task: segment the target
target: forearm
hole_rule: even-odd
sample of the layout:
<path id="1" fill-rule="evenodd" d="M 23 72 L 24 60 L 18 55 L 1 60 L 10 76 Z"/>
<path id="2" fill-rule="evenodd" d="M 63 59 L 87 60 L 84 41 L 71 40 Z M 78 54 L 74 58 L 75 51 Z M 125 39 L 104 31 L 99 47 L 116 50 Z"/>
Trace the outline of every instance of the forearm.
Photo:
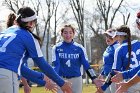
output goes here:
<path id="1" fill-rule="evenodd" d="M 23 77 L 21 77 L 22 84 L 25 86 L 28 86 L 28 84 L 27 80 Z"/>
<path id="2" fill-rule="evenodd" d="M 136 75 L 134 77 L 127 82 L 127 86 L 129 87 L 133 86 L 133 85 L 138 83 L 139 81 L 140 83 L 140 77 Z"/>
<path id="3" fill-rule="evenodd" d="M 33 82 L 43 86 L 45 85 L 45 81 L 43 81 L 44 75 L 43 73 L 32 70 L 27 67 L 23 65 L 21 68 L 21 75 L 25 78 Z"/>
<path id="4" fill-rule="evenodd" d="M 34 62 L 36 62 L 36 63 L 39 67 L 44 73 L 46 75 L 59 85 L 60 87 L 64 85 L 65 82 L 54 70 L 45 60 L 43 57 L 39 57 L 41 58 L 33 58 Z"/>
<path id="5" fill-rule="evenodd" d="M 127 79 L 131 78 L 140 70 L 140 66 L 139 66 L 137 67 L 136 67 L 127 71 L 125 71 L 122 73 L 123 77 L 123 79 Z"/>

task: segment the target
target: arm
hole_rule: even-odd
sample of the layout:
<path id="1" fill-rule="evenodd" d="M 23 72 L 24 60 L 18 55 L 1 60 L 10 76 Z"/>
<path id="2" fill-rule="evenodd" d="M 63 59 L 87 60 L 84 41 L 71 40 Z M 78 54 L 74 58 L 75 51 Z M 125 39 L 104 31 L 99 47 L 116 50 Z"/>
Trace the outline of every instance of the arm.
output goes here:
<path id="1" fill-rule="evenodd" d="M 97 77 L 94 71 L 90 66 L 88 62 L 88 60 L 85 48 L 82 46 L 81 47 L 81 52 L 80 59 L 81 57 L 81 62 L 83 65 L 84 69 L 85 69 L 87 74 L 90 78 L 95 84 L 95 85 L 99 87 L 99 86 L 103 85 L 102 84 L 101 80 L 97 79 Z"/>
<path id="2" fill-rule="evenodd" d="M 24 92 L 27 93 L 31 93 L 29 92 L 28 91 L 30 91 L 29 88 L 28 84 L 26 80 L 27 79 L 38 84 L 42 86 L 46 86 L 45 87 L 46 90 L 57 91 L 58 88 L 56 84 L 50 79 L 42 73 L 40 72 L 35 71 L 30 69 L 24 65 L 22 67 L 22 76 L 26 77 L 24 79 L 23 77 L 21 78 L 24 85 L 24 91 L 26 91 L 28 92 Z"/>
<path id="3" fill-rule="evenodd" d="M 53 64 L 52 64 L 54 68 L 54 69 L 59 75 L 59 71 L 60 65 L 58 52 L 56 51 L 56 47 L 55 45 L 52 49 L 52 60 Z"/>
<path id="4" fill-rule="evenodd" d="M 140 66 L 139 66 L 137 67 L 136 67 L 132 69 L 125 71 L 121 72 L 117 72 L 116 70 L 116 75 L 112 77 L 112 80 L 111 78 L 112 82 L 120 82 L 124 79 L 128 79 L 133 77 L 140 69 Z M 139 75 L 139 74 L 138 73 L 138 75 Z"/>
<path id="5" fill-rule="evenodd" d="M 123 77 L 123 79 L 125 79 L 132 78 L 140 69 L 140 64 L 139 66 L 129 70 L 125 71 L 122 73 Z"/>
<path id="6" fill-rule="evenodd" d="M 59 85 L 60 87 L 64 85 L 65 82 L 64 81 L 54 70 L 48 63 L 48 61 L 47 63 L 43 57 L 38 57 L 40 58 L 33 58 L 34 61 L 43 72 L 45 75 L 46 75 Z"/>
<path id="7" fill-rule="evenodd" d="M 61 87 L 62 91 L 68 93 L 66 92 L 70 93 L 72 92 L 71 88 L 70 83 L 63 80 L 54 70 L 48 63 L 44 58 L 41 50 L 40 47 L 38 40 L 36 39 L 32 36 L 31 36 L 30 32 L 29 34 L 27 33 L 29 37 L 28 37 L 27 41 L 26 38 L 23 38 L 21 37 L 25 44 L 26 49 L 29 54 L 29 55 L 38 66 L 46 76 L 47 76 L 55 82 Z"/>
<path id="8" fill-rule="evenodd" d="M 28 84 L 27 80 L 25 78 L 21 77 L 22 83 L 24 86 L 24 93 L 31 93 L 31 89 L 29 85 Z"/>
<path id="9" fill-rule="evenodd" d="M 127 91 L 129 87 L 133 86 L 133 85 L 138 83 L 139 81 L 140 83 L 140 76 L 138 74 L 140 73 L 140 70 L 137 74 L 137 75 L 136 75 L 128 81 L 127 82 L 123 82 L 118 85 L 121 86 L 117 89 L 116 93 L 122 93 Z"/>
<path id="10" fill-rule="evenodd" d="M 119 70 L 120 71 L 122 67 L 122 60 L 121 56 L 122 52 L 121 53 L 120 48 L 119 48 L 115 50 L 114 57 L 114 62 L 112 68 L 112 69 Z M 115 74 L 116 73 L 112 70 L 107 77 L 107 78 L 104 84 L 104 85 L 100 88 L 104 91 L 110 86 L 112 82 L 111 79 Z"/>
<path id="11" fill-rule="evenodd" d="M 24 65 L 22 65 L 21 70 L 21 75 L 27 79 L 40 85 L 44 86 L 46 82 L 44 80 L 43 82 L 44 74 L 40 72 L 34 71 L 30 69 Z"/>

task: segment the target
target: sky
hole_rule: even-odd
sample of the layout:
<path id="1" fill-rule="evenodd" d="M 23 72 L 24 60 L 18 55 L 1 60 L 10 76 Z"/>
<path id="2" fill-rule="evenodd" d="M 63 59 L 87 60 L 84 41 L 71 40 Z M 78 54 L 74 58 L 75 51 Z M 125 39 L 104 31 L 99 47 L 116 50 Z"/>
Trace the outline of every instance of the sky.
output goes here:
<path id="1" fill-rule="evenodd" d="M 140 0 L 124 0 L 128 2 L 124 4 L 126 4 L 130 7 L 129 10 L 131 12 L 130 21 L 130 25 L 133 25 L 135 22 L 134 18 L 135 19 L 136 18 L 136 14 L 140 8 L 140 3 L 139 5 Z M 0 22 L 2 20 L 6 20 L 8 15 L 10 11 L 7 9 L 5 8 L 7 7 L 2 6 L 2 1 L 4 0 L 0 0 Z M 94 1 L 96 0 L 85 0 L 85 7 L 88 11 L 93 11 L 93 7 L 86 7 L 87 6 L 96 6 L 96 3 Z M 114 0 L 115 2 L 114 6 L 119 4 L 117 3 L 121 1 L 119 0 Z M 115 21 L 117 25 L 118 23 L 119 25 L 118 21 L 119 20 Z M 69 0 L 60 0 L 66 2 Z M 118 19 L 120 17 L 121 19 L 122 16 L 118 16 Z"/>

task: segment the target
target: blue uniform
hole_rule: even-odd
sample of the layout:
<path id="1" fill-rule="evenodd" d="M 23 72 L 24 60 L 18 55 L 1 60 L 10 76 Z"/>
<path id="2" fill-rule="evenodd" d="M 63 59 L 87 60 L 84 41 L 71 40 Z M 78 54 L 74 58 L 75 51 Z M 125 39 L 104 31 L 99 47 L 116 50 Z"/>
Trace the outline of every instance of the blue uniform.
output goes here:
<path id="1" fill-rule="evenodd" d="M 115 69 L 119 71 L 125 71 L 128 64 L 128 45 L 126 40 L 124 41 L 123 42 L 117 49 L 116 49 L 114 57 L 114 61 L 113 68 L 111 69 Z M 138 40 L 134 40 L 132 41 L 131 42 L 131 48 L 132 46 L 131 53 L 131 58 L 130 62 L 129 69 L 131 69 L 135 67 L 138 67 L 140 63 L 139 64 L 140 57 L 139 53 L 140 49 L 140 42 L 136 41 Z"/>
<path id="2" fill-rule="evenodd" d="M 22 77 L 26 78 L 26 79 L 38 84 L 43 86 L 47 83 L 43 80 L 44 78 L 44 74 L 40 72 L 34 71 L 30 69 L 26 66 L 22 65 L 21 68 L 21 73 Z"/>
<path id="3" fill-rule="evenodd" d="M 53 60 L 52 59 L 54 66 L 54 68 L 59 75 L 65 77 L 77 77 L 81 76 L 81 73 L 80 68 L 82 64 L 85 70 L 86 70 L 90 68 L 90 64 L 89 66 L 87 55 L 85 51 L 85 48 L 81 45 L 77 43 L 72 41 L 71 43 L 67 43 L 64 41 L 62 42 L 61 42 L 55 45 L 53 48 L 52 58 Z"/>
<path id="4" fill-rule="evenodd" d="M 30 32 L 24 29 L 17 26 L 13 26 L 7 29 L 7 30 L 0 33 L 0 68 L 4 68 L 12 71 L 19 74 L 20 76 L 21 72 L 21 65 L 23 64 L 23 60 L 27 53 L 34 61 L 45 74 L 60 86 L 62 86 L 64 84 L 64 80 L 61 79 L 55 72 L 49 64 L 45 60 L 43 57 L 39 44 L 37 39 L 34 38 Z"/>
<path id="5" fill-rule="evenodd" d="M 127 79 L 132 78 L 136 73 L 139 77 L 140 75 L 140 71 L 139 73 L 140 69 L 140 64 L 139 66 L 129 70 L 125 71 L 123 71 L 122 76 L 123 74 L 123 79 Z"/>
<path id="6" fill-rule="evenodd" d="M 102 75 L 106 76 L 111 72 L 113 63 L 114 61 L 114 55 L 115 49 L 120 45 L 116 42 L 112 43 L 114 44 L 108 46 L 104 52 L 103 55 L 103 64 L 104 62 L 103 68 L 101 74 Z"/>

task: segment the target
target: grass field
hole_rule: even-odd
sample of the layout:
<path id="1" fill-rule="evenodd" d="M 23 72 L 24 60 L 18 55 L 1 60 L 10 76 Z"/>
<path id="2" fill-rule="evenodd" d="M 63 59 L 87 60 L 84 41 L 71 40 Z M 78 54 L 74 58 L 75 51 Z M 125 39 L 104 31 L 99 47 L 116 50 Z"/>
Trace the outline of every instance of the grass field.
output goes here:
<path id="1" fill-rule="evenodd" d="M 90 85 L 84 85 L 83 88 L 83 93 L 95 93 L 96 89 L 94 85 L 88 84 Z M 32 87 L 32 92 L 30 93 L 51 93 L 53 92 L 45 91 L 44 87 Z M 23 88 L 20 88 L 20 92 L 18 93 L 24 93 L 23 90 Z"/>

